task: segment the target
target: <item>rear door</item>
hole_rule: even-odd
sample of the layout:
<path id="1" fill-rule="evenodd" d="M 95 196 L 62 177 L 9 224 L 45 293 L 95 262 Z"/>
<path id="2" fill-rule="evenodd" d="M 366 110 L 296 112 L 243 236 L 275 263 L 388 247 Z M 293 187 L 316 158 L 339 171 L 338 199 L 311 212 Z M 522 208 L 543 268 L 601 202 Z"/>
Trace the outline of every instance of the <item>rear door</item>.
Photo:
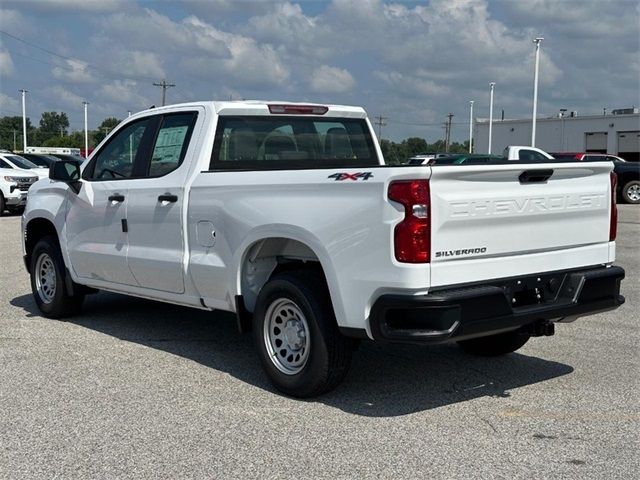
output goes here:
<path id="1" fill-rule="evenodd" d="M 610 161 L 584 164 L 562 163 L 439 167 L 431 169 L 432 233 L 432 285 L 441 285 L 517 275 L 524 273 L 574 267 L 607 262 L 609 256 L 610 196 Z"/>
<path id="2" fill-rule="evenodd" d="M 184 293 L 184 280 L 183 269 L 184 250 L 183 225 L 185 197 L 185 184 L 192 162 L 188 161 L 187 155 L 193 155 L 196 149 L 189 147 L 198 112 L 192 110 L 162 115 L 159 120 L 159 127 L 144 169 L 144 178 L 139 178 L 132 183 L 128 193 L 127 217 L 129 225 L 127 254 L 129 267 L 138 284 L 145 288 L 174 293 Z"/>

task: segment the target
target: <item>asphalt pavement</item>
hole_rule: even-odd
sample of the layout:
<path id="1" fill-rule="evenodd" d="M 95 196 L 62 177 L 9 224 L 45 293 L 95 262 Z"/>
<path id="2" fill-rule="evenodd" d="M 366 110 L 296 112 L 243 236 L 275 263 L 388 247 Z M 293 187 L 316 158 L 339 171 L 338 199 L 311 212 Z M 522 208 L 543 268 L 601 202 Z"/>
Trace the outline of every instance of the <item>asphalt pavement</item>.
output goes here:
<path id="1" fill-rule="evenodd" d="M 494 359 L 473 358 L 454 346 L 429 347 L 361 345 L 345 383 L 332 393 L 310 401 L 293 400 L 276 393 L 263 376 L 250 336 L 238 335 L 232 315 L 204 312 L 107 293 L 88 296 L 83 313 L 67 322 L 41 318 L 35 306 L 21 258 L 19 217 L 0 217 L 0 479 L 79 478 L 294 478 L 371 479 L 392 478 L 441 479 L 460 478 L 548 479 L 567 478 L 638 479 L 640 467 L 640 322 L 640 206 L 621 205 L 616 261 L 628 272 L 622 288 L 628 302 L 616 311 L 583 318 L 572 324 L 557 325 L 555 337 L 533 339 L 517 353 Z"/>

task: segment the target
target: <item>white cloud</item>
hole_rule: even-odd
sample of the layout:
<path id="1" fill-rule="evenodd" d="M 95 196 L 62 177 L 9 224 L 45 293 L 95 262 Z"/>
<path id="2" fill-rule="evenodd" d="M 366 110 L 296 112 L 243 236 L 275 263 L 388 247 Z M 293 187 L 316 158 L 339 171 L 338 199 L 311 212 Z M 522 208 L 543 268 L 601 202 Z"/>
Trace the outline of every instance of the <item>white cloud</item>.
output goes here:
<path id="1" fill-rule="evenodd" d="M 82 102 L 86 99 L 72 92 L 60 85 L 56 85 L 46 89 L 45 94 L 51 97 L 51 103 L 55 108 L 62 107 L 74 110 L 78 110 L 82 108 Z"/>
<path id="2" fill-rule="evenodd" d="M 290 74 L 289 70 L 280 57 L 279 53 L 269 44 L 260 44 L 251 38 L 219 30 L 196 17 L 192 16 L 184 20 L 184 24 L 190 26 L 197 34 L 215 41 L 223 42 L 230 54 L 229 58 L 214 62 L 205 57 L 195 58 L 187 60 L 185 64 L 205 75 L 211 76 L 218 75 L 220 70 L 240 85 L 257 87 L 271 85 L 281 85 L 288 80 Z"/>
<path id="3" fill-rule="evenodd" d="M 14 71 L 14 66 L 12 58 L 9 52 L 4 50 L 0 50 L 0 77 L 13 75 Z"/>
<path id="4" fill-rule="evenodd" d="M 194 29 L 191 21 L 177 22 L 148 8 L 137 14 L 123 13 L 118 13 L 110 15 L 100 20 L 102 31 L 96 39 L 101 46 L 113 48 L 114 41 L 119 45 L 134 46 L 135 49 L 149 51 L 162 55 L 175 53 L 190 54 L 205 54 L 211 58 L 222 58 L 230 55 L 223 39 L 201 35 L 200 29 Z"/>
<path id="5" fill-rule="evenodd" d="M 342 93 L 350 91 L 355 87 L 356 82 L 352 75 L 346 69 L 342 69 L 326 65 L 322 65 L 312 73 L 312 77 L 310 81 L 310 87 L 314 92 L 323 93 Z"/>
<path id="6" fill-rule="evenodd" d="M 89 71 L 87 64 L 77 60 L 64 60 L 61 65 L 57 66 L 52 69 L 52 74 L 56 79 L 70 83 L 89 83 L 95 81 Z"/>
<path id="7" fill-rule="evenodd" d="M 20 103 L 17 98 L 11 97 L 5 94 L 0 93 L 0 116 L 8 115 L 11 116 L 19 115 L 21 111 L 21 107 Z"/>

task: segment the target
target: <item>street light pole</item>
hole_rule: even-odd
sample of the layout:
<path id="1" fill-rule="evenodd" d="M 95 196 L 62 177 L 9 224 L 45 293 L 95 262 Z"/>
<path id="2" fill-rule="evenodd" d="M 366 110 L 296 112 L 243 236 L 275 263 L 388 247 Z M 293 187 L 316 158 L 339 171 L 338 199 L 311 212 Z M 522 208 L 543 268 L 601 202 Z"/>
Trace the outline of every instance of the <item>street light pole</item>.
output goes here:
<path id="1" fill-rule="evenodd" d="M 83 101 L 84 111 L 84 123 L 85 145 L 85 158 L 88 158 L 88 113 L 87 108 L 89 104 L 87 101 Z"/>
<path id="2" fill-rule="evenodd" d="M 489 124 L 489 131 L 488 150 L 488 154 L 492 154 L 492 132 L 493 116 L 493 112 L 494 92 L 495 82 L 490 82 L 490 101 Z"/>
<path id="3" fill-rule="evenodd" d="M 22 89 L 18 91 L 20 91 L 22 95 L 22 105 L 23 127 L 23 153 L 26 153 L 27 147 L 27 139 L 26 116 L 26 94 L 28 91 L 24 89 Z"/>
<path id="4" fill-rule="evenodd" d="M 531 146 L 535 148 L 536 134 L 537 103 L 538 93 L 538 83 L 539 65 L 540 45 L 543 40 L 543 37 L 538 37 L 533 40 L 533 42 L 535 45 L 535 56 L 534 77 L 533 100 L 532 125 Z"/>
<path id="5" fill-rule="evenodd" d="M 473 109 L 474 101 L 472 100 L 468 103 L 470 103 L 470 107 L 469 126 L 469 153 L 472 153 L 473 149 Z"/>

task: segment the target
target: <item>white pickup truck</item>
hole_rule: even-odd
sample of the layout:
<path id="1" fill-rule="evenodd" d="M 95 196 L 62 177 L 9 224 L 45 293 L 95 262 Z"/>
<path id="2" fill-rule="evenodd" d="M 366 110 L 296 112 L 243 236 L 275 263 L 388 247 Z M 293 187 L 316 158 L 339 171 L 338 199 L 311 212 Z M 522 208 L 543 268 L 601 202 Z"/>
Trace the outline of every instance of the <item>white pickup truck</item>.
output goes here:
<path id="1" fill-rule="evenodd" d="M 529 146 L 507 146 L 503 151 L 502 157 L 508 160 L 517 160 L 529 162 L 551 162 L 555 161 L 553 156 L 541 149 Z"/>
<path id="2" fill-rule="evenodd" d="M 300 397 L 316 396 L 336 386 L 346 375 L 353 349 L 361 339 L 428 344 L 457 341 L 466 351 L 482 355 L 503 355 L 521 348 L 531 336 L 552 335 L 555 322 L 569 322 L 580 316 L 617 307 L 625 301 L 618 291 L 625 271 L 612 265 L 615 257 L 616 214 L 614 177 L 611 162 L 576 163 L 425 166 L 385 166 L 369 120 L 360 107 L 244 102 L 198 102 L 146 110 L 126 119 L 101 143 L 82 167 L 72 162 L 56 161 L 48 179 L 37 182 L 30 191 L 23 221 L 25 261 L 36 303 L 45 316 L 59 318 L 78 312 L 86 293 L 107 290 L 207 310 L 235 311 L 240 332 L 253 331 L 258 355 L 271 381 L 284 393 Z"/>

